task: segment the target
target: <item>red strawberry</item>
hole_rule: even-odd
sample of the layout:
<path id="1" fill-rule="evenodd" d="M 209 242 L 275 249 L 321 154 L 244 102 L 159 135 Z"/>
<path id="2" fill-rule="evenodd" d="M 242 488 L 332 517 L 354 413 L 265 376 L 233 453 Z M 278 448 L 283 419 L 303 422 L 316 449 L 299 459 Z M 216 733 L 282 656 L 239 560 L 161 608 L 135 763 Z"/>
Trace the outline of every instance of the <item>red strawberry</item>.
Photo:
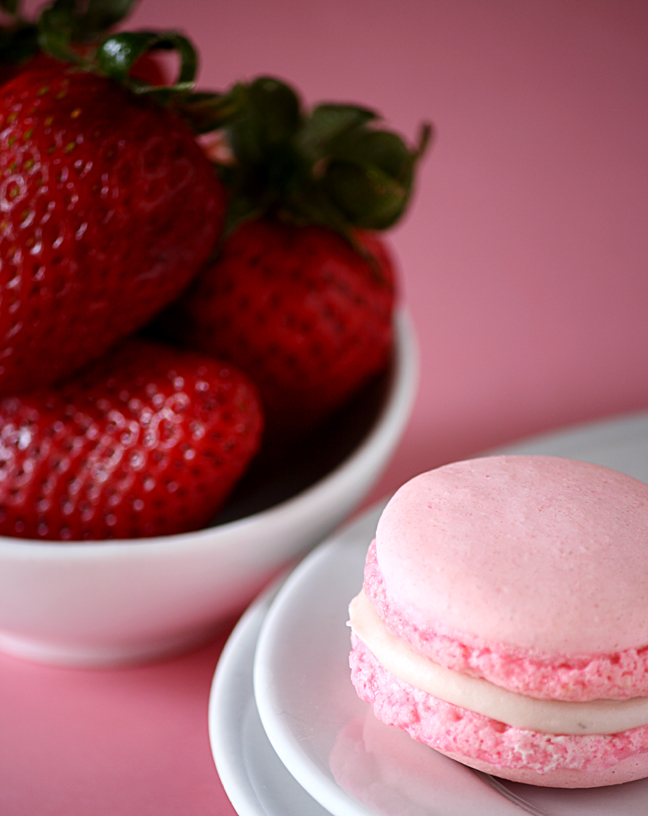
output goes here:
<path id="1" fill-rule="evenodd" d="M 359 387 L 386 365 L 391 351 L 394 286 L 392 266 L 382 243 L 367 233 L 361 235 L 362 242 L 374 257 L 373 263 L 361 255 L 345 238 L 322 226 L 301 227 L 268 220 L 246 222 L 225 241 L 219 258 L 202 273 L 175 307 L 174 323 L 187 345 L 232 362 L 246 372 L 259 388 L 270 430 L 297 437 L 342 405 Z"/>
<path id="2" fill-rule="evenodd" d="M 26 70 L 0 89 L 0 394 L 29 389 L 68 375 L 146 322 L 186 286 L 212 250 L 224 223 L 224 192 L 187 126 L 163 106 L 134 94 L 110 79 L 53 64 L 38 70 Z"/>
<path id="3" fill-rule="evenodd" d="M 236 84 L 226 96 L 229 115 L 222 135 L 225 148 L 219 172 L 229 193 L 228 233 L 216 262 L 209 266 L 165 318 L 167 327 L 194 347 L 235 362 L 258 384 L 266 411 L 269 436 L 279 435 L 282 441 L 300 436 L 335 410 L 387 363 L 391 348 L 394 277 L 390 259 L 374 231 L 388 229 L 403 215 L 411 196 L 415 166 L 425 149 L 431 130 L 424 125 L 417 147 L 411 151 L 395 133 L 376 127 L 376 113 L 351 105 L 324 104 L 305 112 L 294 89 L 275 79 L 262 77 L 247 85 Z"/>
<path id="4" fill-rule="evenodd" d="M 0 401 L 0 534 L 27 538 L 76 540 L 165 535 L 200 528 L 211 521 L 258 448 L 262 423 L 258 395 L 245 376 L 233 368 L 193 352 L 182 352 L 142 340 L 129 340 L 62 386 Z"/>

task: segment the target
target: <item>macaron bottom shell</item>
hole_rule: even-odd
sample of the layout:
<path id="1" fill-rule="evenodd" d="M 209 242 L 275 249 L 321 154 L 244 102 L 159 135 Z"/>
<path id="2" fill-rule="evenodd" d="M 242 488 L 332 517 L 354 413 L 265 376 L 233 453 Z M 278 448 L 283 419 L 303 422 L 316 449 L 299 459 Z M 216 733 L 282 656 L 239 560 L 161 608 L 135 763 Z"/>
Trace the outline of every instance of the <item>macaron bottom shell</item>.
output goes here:
<path id="1" fill-rule="evenodd" d="M 648 777 L 648 725 L 609 735 L 555 735 L 511 727 L 484 716 L 445 702 L 397 678 L 384 668 L 360 639 L 352 635 L 353 647 L 350 657 L 351 679 L 359 697 L 372 706 L 375 716 L 384 723 L 403 729 L 414 739 L 428 745 L 443 754 L 473 768 L 511 781 L 548 787 L 585 788 L 619 784 Z"/>

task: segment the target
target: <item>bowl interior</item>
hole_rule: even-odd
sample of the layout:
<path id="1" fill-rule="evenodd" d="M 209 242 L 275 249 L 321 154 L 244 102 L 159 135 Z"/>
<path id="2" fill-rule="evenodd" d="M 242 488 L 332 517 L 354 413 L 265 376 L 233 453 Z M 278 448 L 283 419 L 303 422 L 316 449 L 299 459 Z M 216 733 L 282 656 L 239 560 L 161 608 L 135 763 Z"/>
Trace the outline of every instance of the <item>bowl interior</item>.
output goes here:
<path id="1" fill-rule="evenodd" d="M 262 512 L 297 495 L 311 487 L 346 461 L 362 443 L 378 420 L 388 397 L 392 378 L 390 368 L 371 380 L 349 403 L 314 433 L 300 443 L 295 449 L 276 452 L 270 460 L 263 458 L 254 463 L 235 489 L 226 506 L 214 520 L 214 525 L 220 525 Z"/>
<path id="2" fill-rule="evenodd" d="M 349 402 L 313 433 L 293 448 L 272 452 L 272 456 L 261 456 L 251 467 L 231 496 L 226 506 L 214 520 L 214 526 L 225 524 L 265 511 L 308 490 L 348 461 L 383 420 L 385 414 L 393 404 L 398 391 L 406 391 L 411 398 L 403 401 L 403 426 L 409 413 L 414 390 L 413 373 L 407 369 L 415 369 L 412 329 L 401 316 L 397 324 L 395 347 L 391 362 L 387 369 L 371 379 Z"/>

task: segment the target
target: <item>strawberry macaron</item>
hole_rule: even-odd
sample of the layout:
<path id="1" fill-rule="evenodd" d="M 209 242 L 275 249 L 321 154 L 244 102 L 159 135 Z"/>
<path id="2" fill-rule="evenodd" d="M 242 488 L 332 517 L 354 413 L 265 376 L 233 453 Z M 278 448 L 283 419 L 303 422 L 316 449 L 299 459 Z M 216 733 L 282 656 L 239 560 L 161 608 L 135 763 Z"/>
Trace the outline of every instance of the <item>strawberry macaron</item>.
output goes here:
<path id="1" fill-rule="evenodd" d="M 510 780 L 544 786 L 591 787 L 622 783 L 648 776 L 648 484 L 598 465 L 547 456 L 495 456 L 454 463 L 415 477 L 398 490 L 384 509 L 368 552 L 362 591 L 350 604 L 350 625 L 352 630 L 351 677 L 357 692 L 383 722 L 404 729 L 415 739 L 471 767 Z"/>

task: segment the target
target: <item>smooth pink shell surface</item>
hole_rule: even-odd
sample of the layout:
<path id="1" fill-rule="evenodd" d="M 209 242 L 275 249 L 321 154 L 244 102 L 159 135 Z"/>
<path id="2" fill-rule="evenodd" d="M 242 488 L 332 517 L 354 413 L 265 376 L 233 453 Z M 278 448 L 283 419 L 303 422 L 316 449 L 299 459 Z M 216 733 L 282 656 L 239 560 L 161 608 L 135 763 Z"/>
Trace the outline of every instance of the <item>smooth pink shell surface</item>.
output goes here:
<path id="1" fill-rule="evenodd" d="M 396 492 L 379 520 L 375 544 L 370 548 L 365 573 L 365 590 L 390 630 L 406 639 L 413 647 L 450 668 L 485 677 L 498 685 L 533 696 L 573 700 L 630 697 L 648 693 L 648 485 L 601 466 L 552 457 L 489 457 L 451 464 L 413 478 Z"/>

